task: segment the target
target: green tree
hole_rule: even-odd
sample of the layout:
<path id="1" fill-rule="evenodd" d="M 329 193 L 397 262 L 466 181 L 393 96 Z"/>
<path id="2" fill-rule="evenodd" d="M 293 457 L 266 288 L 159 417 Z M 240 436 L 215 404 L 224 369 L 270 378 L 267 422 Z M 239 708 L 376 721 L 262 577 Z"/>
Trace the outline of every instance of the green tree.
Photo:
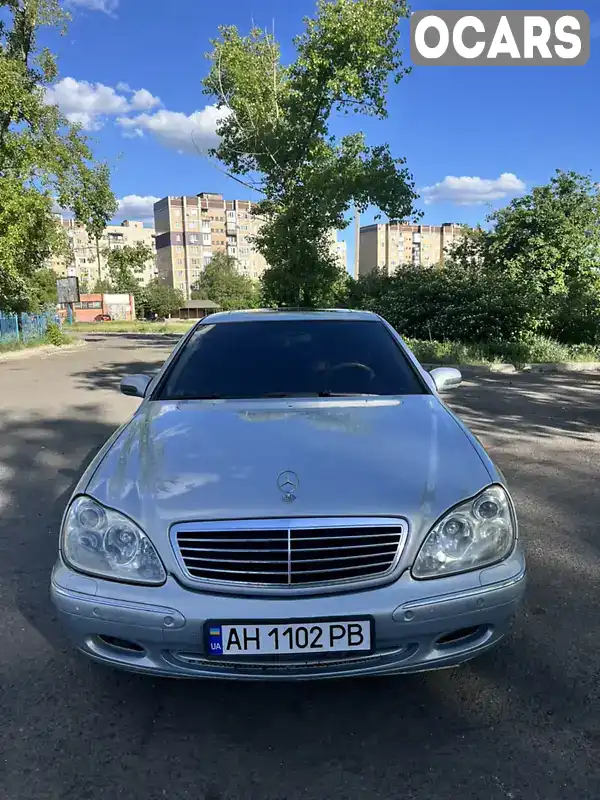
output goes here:
<path id="1" fill-rule="evenodd" d="M 52 215 L 52 198 L 29 186 L 25 186 L 16 178 L 0 175 L 0 310 L 24 311 L 29 308 L 31 301 L 31 279 L 35 271 L 45 263 L 53 251 L 66 253 L 66 240 Z"/>
<path id="2" fill-rule="evenodd" d="M 448 269 L 455 268 L 469 270 L 478 270 L 485 269 L 487 259 L 489 238 L 490 234 L 479 225 L 474 228 L 465 227 L 463 235 L 450 246 L 444 256 L 443 265 Z"/>
<path id="3" fill-rule="evenodd" d="M 114 289 L 110 281 L 106 277 L 101 279 L 97 280 L 93 288 L 93 293 L 98 294 L 110 293 L 114 291 Z"/>
<path id="4" fill-rule="evenodd" d="M 55 59 L 49 51 L 38 46 L 38 36 L 44 27 L 64 29 L 67 18 L 57 0 L 0 0 L 0 169 L 0 304 L 7 309 L 22 310 L 31 303 L 31 278 L 51 254 L 67 254 L 66 238 L 57 224 L 52 212 L 56 200 L 62 208 L 72 209 L 78 222 L 85 224 L 92 232 L 114 214 L 117 204 L 109 186 L 109 175 L 107 165 L 95 163 L 86 138 L 77 125 L 70 124 L 56 106 L 45 104 L 46 89 L 58 77 Z"/>
<path id="5" fill-rule="evenodd" d="M 388 145 L 368 146 L 362 132 L 337 138 L 331 134 L 329 123 L 333 113 L 359 113 L 381 119 L 387 117 L 386 96 L 389 79 L 398 82 L 407 71 L 402 67 L 398 23 L 408 12 L 405 0 L 319 0 L 316 18 L 306 20 L 306 31 L 295 40 L 297 59 L 287 67 L 281 64 L 279 46 L 272 34 L 255 29 L 243 37 L 234 26 L 220 27 L 220 38 L 213 42 L 210 72 L 204 82 L 205 92 L 213 97 L 224 114 L 219 126 L 220 144 L 213 153 L 236 179 L 261 193 L 262 199 L 253 211 L 264 222 L 254 241 L 270 266 L 261 280 L 267 303 L 307 306 L 334 303 L 347 282 L 327 239 L 330 231 L 347 227 L 347 213 L 354 205 L 362 211 L 372 203 L 393 219 L 410 216 L 416 196 L 412 179 L 402 160 L 393 158 Z"/>
<path id="6" fill-rule="evenodd" d="M 542 294 L 564 294 L 573 282 L 596 281 L 600 264 L 600 192 L 596 183 L 589 177 L 559 170 L 548 184 L 536 187 L 529 193 L 512 201 L 508 206 L 492 214 L 488 219 L 493 225 L 492 235 L 488 239 L 487 256 L 490 264 L 515 276 L 522 276 Z"/>
<path id="7" fill-rule="evenodd" d="M 148 284 L 143 290 L 139 306 L 139 315 L 164 317 L 168 317 L 179 310 L 185 302 L 182 291 L 161 283 L 155 279 Z"/>
<path id="8" fill-rule="evenodd" d="M 126 245 L 118 249 L 108 249 L 104 251 L 107 263 L 108 281 L 111 285 L 112 291 L 132 294 L 135 299 L 136 307 L 142 305 L 145 299 L 143 295 L 142 276 L 148 264 L 153 258 L 152 248 L 141 242 L 136 242 L 134 246 Z"/>
<path id="9" fill-rule="evenodd" d="M 257 307 L 259 302 L 259 294 L 257 285 L 252 279 L 239 273 L 236 259 L 222 251 L 215 253 L 197 281 L 192 288 L 192 298 L 210 300 L 216 303 L 224 310 L 231 310 Z"/>
<path id="10" fill-rule="evenodd" d="M 71 207 L 75 214 L 76 219 L 85 227 L 90 237 L 95 241 L 99 280 L 103 279 L 100 242 L 101 237 L 109 222 L 118 209 L 118 203 L 110 188 L 110 172 L 106 164 L 99 164 L 95 169 L 84 172 L 81 177 L 81 191 L 74 191 L 74 199 Z"/>
<path id="11" fill-rule="evenodd" d="M 536 316 L 536 330 L 569 341 L 600 341 L 600 193 L 597 184 L 590 177 L 558 170 L 548 184 L 539 186 L 488 217 L 493 227 L 485 237 L 482 248 L 483 260 L 492 281 L 504 276 L 518 282 Z"/>
<path id="12" fill-rule="evenodd" d="M 57 275 L 55 271 L 49 268 L 42 268 L 33 273 L 31 283 L 31 300 L 30 307 L 32 311 L 41 311 L 47 308 L 56 307 L 58 298 L 57 293 Z"/>

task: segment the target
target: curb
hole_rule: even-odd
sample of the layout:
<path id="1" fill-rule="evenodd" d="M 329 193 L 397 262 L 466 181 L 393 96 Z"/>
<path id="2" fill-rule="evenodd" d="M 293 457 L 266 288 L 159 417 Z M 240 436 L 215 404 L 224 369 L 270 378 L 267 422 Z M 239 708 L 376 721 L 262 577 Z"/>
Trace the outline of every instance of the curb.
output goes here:
<path id="1" fill-rule="evenodd" d="M 88 345 L 83 339 L 79 341 L 60 346 L 48 345 L 43 345 L 38 347 L 26 348 L 19 350 L 11 351 L 4 353 L 0 353 L 0 363 L 4 362 L 29 358 L 35 356 L 44 356 L 77 350 Z"/>
<path id="2" fill-rule="evenodd" d="M 466 377 L 476 377 L 480 375 L 499 373 L 500 374 L 545 373 L 565 374 L 570 373 L 589 373 L 600 372 L 600 361 L 590 362 L 545 362 L 517 365 L 506 363 L 495 363 L 476 365 L 469 365 L 434 363 L 422 364 L 424 369 L 429 370 L 438 367 L 451 367 L 457 369 Z"/>

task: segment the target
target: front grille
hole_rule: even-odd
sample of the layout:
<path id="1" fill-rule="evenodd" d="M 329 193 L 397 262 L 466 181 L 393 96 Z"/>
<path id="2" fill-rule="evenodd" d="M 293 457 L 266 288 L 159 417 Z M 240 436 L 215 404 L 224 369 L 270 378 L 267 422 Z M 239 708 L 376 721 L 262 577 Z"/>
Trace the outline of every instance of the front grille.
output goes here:
<path id="1" fill-rule="evenodd" d="M 405 539 L 406 527 L 402 520 L 373 518 L 368 520 L 320 520 L 318 525 L 312 520 L 241 521 L 207 525 L 184 525 L 175 531 L 174 542 L 182 563 L 189 576 L 198 580 L 267 586 L 303 586 L 365 580 L 384 576 L 393 569 Z"/>
<path id="2" fill-rule="evenodd" d="M 341 667 L 368 665 L 392 658 L 396 660 L 401 656 L 412 654 L 416 649 L 415 645 L 405 644 L 398 647 L 388 647 L 373 654 L 356 656 L 349 655 L 343 658 L 337 653 L 324 654 L 319 658 L 307 659 L 306 657 L 285 661 L 281 659 L 277 660 L 261 657 L 250 659 L 238 659 L 234 661 L 221 660 L 221 658 L 208 658 L 203 653 L 184 651 L 169 651 L 170 658 L 187 666 L 215 670 L 224 670 L 236 672 L 256 673 L 265 672 L 295 672 L 313 669 L 318 672 Z"/>

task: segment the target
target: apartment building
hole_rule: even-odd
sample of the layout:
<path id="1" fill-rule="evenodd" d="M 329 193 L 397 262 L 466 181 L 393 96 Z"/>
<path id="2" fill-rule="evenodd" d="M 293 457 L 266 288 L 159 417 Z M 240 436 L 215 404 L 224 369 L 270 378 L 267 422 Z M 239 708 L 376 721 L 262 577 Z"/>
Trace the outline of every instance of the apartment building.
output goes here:
<path id="1" fill-rule="evenodd" d="M 157 268 L 159 280 L 180 289 L 186 298 L 190 300 L 192 288 L 215 253 L 221 250 L 236 258 L 240 273 L 257 280 L 267 267 L 267 263 L 253 245 L 252 238 L 260 228 L 261 221 L 251 215 L 252 202 L 242 200 L 225 200 L 221 194 L 204 192 L 194 196 L 169 196 L 158 201 L 154 207 L 157 255 Z"/>
<path id="2" fill-rule="evenodd" d="M 133 246 L 139 241 L 152 249 L 152 257 L 148 259 L 140 279 L 142 283 L 146 284 L 156 277 L 155 234 L 153 227 L 145 227 L 142 221 L 126 220 L 119 225 L 108 225 L 100 239 L 100 265 L 98 261 L 98 254 L 95 240 L 89 236 L 85 228 L 78 226 L 74 220 L 57 215 L 57 219 L 66 231 L 70 245 L 70 254 L 67 259 L 55 257 L 51 259 L 50 265 L 58 274 L 79 278 L 82 291 L 92 291 L 99 279 L 108 278 L 105 250 L 122 248 L 126 245 Z"/>
<path id="3" fill-rule="evenodd" d="M 465 227 L 454 223 L 444 223 L 440 225 L 414 225 L 399 223 L 386 223 L 360 227 L 359 274 L 365 275 L 378 268 L 389 274 L 395 272 L 398 267 L 408 265 L 419 267 L 431 267 L 443 262 L 445 253 L 449 247 L 464 235 Z"/>
<path id="4" fill-rule="evenodd" d="M 346 242 L 337 238 L 337 230 L 332 229 L 329 234 L 329 243 L 332 254 L 335 255 L 340 265 L 347 271 L 347 247 Z"/>

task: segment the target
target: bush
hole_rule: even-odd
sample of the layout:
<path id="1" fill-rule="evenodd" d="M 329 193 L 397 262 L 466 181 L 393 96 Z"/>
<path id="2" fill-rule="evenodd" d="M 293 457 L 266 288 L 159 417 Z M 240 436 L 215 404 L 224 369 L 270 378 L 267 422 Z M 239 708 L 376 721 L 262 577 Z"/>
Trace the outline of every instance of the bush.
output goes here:
<path id="1" fill-rule="evenodd" d="M 537 363 L 558 363 L 572 361 L 600 361 L 600 346 L 586 345 L 566 345 L 542 336 L 531 336 L 521 342 L 500 342 L 488 344 L 467 344 L 459 342 L 426 341 L 411 339 L 404 339 L 420 362 L 426 364 L 472 364 L 496 362 L 510 363 L 516 366 Z"/>
<path id="2" fill-rule="evenodd" d="M 59 347 L 70 342 L 71 338 L 65 334 L 57 323 L 52 322 L 48 324 L 45 338 L 47 343 Z"/>
<path id="3" fill-rule="evenodd" d="M 451 269 L 419 269 L 405 268 L 390 276 L 372 275 L 358 281 L 353 288 L 353 302 L 360 307 L 375 311 L 385 317 L 402 335 L 422 340 L 477 342 L 494 342 L 517 341 L 535 330 L 535 319 L 531 313 L 532 302 L 526 289 L 508 277 L 491 279 L 485 272 L 475 270 Z"/>

